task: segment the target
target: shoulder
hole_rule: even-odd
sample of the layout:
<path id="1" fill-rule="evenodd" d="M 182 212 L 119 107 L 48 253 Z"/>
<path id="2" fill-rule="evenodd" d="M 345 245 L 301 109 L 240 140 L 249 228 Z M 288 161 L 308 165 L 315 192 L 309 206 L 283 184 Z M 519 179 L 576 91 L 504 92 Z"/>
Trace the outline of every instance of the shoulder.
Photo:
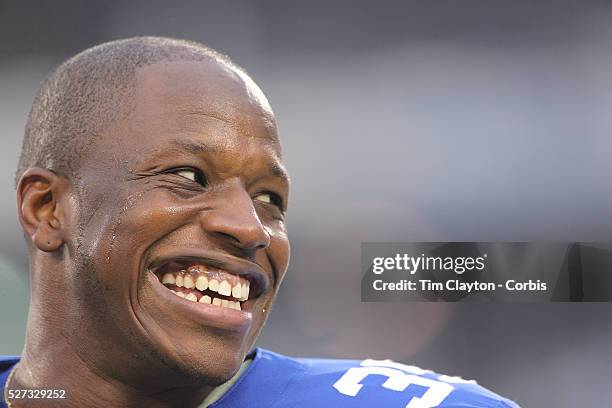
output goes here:
<path id="1" fill-rule="evenodd" d="M 20 360 L 20 356 L 8 356 L 0 355 L 0 384 L 3 388 L 7 377 L 14 366 Z"/>
<path id="2" fill-rule="evenodd" d="M 4 395 L 2 391 L 4 390 L 7 379 L 12 369 L 19 360 L 19 356 L 4 356 L 0 355 L 0 407 L 6 406 L 4 400 Z"/>
<path id="3" fill-rule="evenodd" d="M 242 384 L 244 392 L 236 393 L 252 399 L 251 391 L 264 389 L 269 391 L 266 406 L 283 407 L 321 406 L 332 407 L 371 407 L 375 404 L 391 408 L 451 408 L 455 407 L 502 408 L 518 408 L 516 404 L 480 386 L 474 382 L 455 377 L 439 374 L 413 366 L 398 363 L 388 360 L 349 360 L 306 358 L 292 358 L 258 348 L 251 372 Z"/>

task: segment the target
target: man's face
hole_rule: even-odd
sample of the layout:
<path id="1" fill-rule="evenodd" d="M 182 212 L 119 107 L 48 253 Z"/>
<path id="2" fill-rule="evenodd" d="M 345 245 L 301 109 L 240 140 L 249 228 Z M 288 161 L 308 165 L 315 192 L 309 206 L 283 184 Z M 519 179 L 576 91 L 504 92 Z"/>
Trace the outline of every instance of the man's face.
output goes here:
<path id="1" fill-rule="evenodd" d="M 212 62 L 163 62 L 141 69 L 137 75 L 133 110 L 127 119 L 104 134 L 84 160 L 77 181 L 74 224 L 79 236 L 73 244 L 73 295 L 79 300 L 78 311 L 84 330 L 78 334 L 80 347 L 93 364 L 114 370 L 118 377 L 132 375 L 127 367 L 138 365 L 151 367 L 151 376 L 159 369 L 177 373 L 177 384 L 187 378 L 208 378 L 213 384 L 225 381 L 234 373 L 253 344 L 266 319 L 288 265 L 289 245 L 284 222 L 284 213 L 288 195 L 288 184 L 282 164 L 274 117 L 261 91 L 246 76 Z M 152 380 L 145 374 L 135 382 L 147 383 Z M 117 361 L 125 361 L 126 367 L 119 367 Z"/>

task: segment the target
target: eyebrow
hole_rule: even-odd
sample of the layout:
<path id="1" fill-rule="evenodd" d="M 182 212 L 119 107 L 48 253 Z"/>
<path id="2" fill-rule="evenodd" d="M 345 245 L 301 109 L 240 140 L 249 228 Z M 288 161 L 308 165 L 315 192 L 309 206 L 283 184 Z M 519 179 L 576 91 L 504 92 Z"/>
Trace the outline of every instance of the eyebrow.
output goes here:
<path id="1" fill-rule="evenodd" d="M 188 141 L 175 139 L 170 142 L 177 148 L 194 154 L 211 153 L 217 153 L 221 152 L 221 149 L 203 141 Z"/>
<path id="2" fill-rule="evenodd" d="M 287 171 L 286 170 L 281 164 L 277 163 L 273 163 L 269 166 L 268 170 L 269 174 L 275 177 L 281 178 L 288 186 L 290 183 L 290 178 Z"/>
<path id="3" fill-rule="evenodd" d="M 199 155 L 205 153 L 219 153 L 224 150 L 203 141 L 195 141 L 174 139 L 170 142 L 179 149 L 186 151 L 195 155 Z M 268 174 L 281 179 L 288 185 L 290 184 L 290 178 L 287 171 L 282 164 L 275 162 L 268 165 Z"/>

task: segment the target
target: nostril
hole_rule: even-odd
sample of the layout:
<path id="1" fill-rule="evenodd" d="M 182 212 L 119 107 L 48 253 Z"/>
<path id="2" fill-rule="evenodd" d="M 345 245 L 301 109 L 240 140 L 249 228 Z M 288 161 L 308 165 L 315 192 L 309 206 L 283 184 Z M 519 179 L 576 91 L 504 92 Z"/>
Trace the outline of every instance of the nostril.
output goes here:
<path id="1" fill-rule="evenodd" d="M 240 243 L 240 240 L 231 234 L 219 231 L 218 231 L 214 234 L 218 237 L 225 240 L 229 241 L 234 244 L 237 245 L 241 244 Z"/>
<path id="2" fill-rule="evenodd" d="M 201 214 L 200 222 L 204 232 L 215 238 L 220 243 L 226 245 L 230 245 L 242 251 L 252 251 L 268 247 L 271 239 L 270 235 L 252 207 L 252 201 L 248 195 L 250 208 L 241 209 L 234 206 L 232 208 L 222 207 Z"/>
<path id="3" fill-rule="evenodd" d="M 214 235 L 219 239 L 225 241 L 242 250 L 253 250 L 264 249 L 268 247 L 270 243 L 270 235 L 266 230 L 262 229 L 261 231 L 252 231 L 252 233 L 242 234 L 233 234 L 220 231 L 216 231 Z"/>

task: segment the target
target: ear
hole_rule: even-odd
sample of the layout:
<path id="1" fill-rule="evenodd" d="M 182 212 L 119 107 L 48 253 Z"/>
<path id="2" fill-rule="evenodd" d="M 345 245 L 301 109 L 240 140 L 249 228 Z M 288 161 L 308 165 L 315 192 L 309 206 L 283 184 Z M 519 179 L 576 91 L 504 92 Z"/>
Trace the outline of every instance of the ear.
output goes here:
<path id="1" fill-rule="evenodd" d="M 35 167 L 27 169 L 21 177 L 17 187 L 17 202 L 20 222 L 25 233 L 29 237 L 36 248 L 46 252 L 52 252 L 58 250 L 65 242 L 63 232 L 64 222 L 59 204 L 60 200 L 67 192 L 67 184 L 65 180 L 49 170 Z"/>

